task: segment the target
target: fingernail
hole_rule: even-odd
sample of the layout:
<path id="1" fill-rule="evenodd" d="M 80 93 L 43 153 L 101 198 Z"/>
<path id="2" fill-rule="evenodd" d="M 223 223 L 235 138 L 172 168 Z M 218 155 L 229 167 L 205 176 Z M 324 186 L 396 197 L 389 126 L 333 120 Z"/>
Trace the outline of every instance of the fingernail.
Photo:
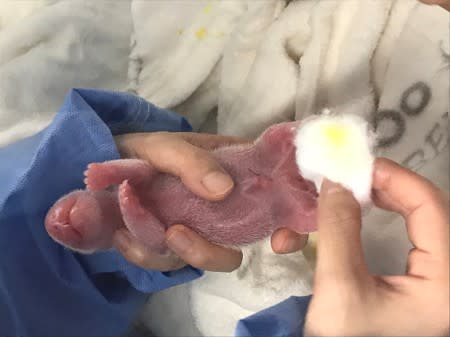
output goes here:
<path id="1" fill-rule="evenodd" d="M 297 251 L 301 249 L 305 246 L 308 239 L 307 235 L 299 237 L 297 236 L 287 236 L 284 240 L 281 246 L 281 250 L 280 251 L 284 253 L 291 253 Z"/>
<path id="2" fill-rule="evenodd" d="M 287 237 L 286 237 L 281 246 L 281 252 L 288 253 L 295 251 L 298 245 L 298 241 L 293 238 L 289 236 Z"/>
<path id="3" fill-rule="evenodd" d="M 324 195 L 328 195 L 336 193 L 342 190 L 342 187 L 338 184 L 327 179 L 324 179 L 322 183 L 321 190 L 321 192 L 320 193 Z"/>
<path id="4" fill-rule="evenodd" d="M 130 246 L 131 239 L 130 239 L 129 235 L 122 230 L 118 230 L 114 235 L 113 240 L 113 246 L 120 250 L 122 250 Z"/>
<path id="5" fill-rule="evenodd" d="M 232 179 L 226 174 L 219 171 L 213 171 L 205 176 L 202 180 L 203 186 L 211 193 L 215 195 L 224 195 L 232 189 L 234 184 Z"/>
<path id="6" fill-rule="evenodd" d="M 193 242 L 189 237 L 180 230 L 175 230 L 167 239 L 167 243 L 170 248 L 177 254 L 181 254 L 185 252 L 192 246 Z"/>

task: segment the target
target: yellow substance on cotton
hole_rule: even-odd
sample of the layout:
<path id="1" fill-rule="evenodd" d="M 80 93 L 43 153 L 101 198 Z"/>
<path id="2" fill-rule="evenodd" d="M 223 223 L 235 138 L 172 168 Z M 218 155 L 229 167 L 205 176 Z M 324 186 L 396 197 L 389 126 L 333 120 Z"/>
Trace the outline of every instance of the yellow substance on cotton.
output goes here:
<path id="1" fill-rule="evenodd" d="M 355 167 L 358 167 L 359 158 L 353 154 L 358 152 L 357 148 L 361 146 L 358 134 L 352 127 L 348 127 L 339 123 L 328 123 L 322 126 L 321 135 L 321 143 L 329 161 L 332 162 L 336 169 L 340 168 L 349 172 Z"/>
<path id="2" fill-rule="evenodd" d="M 330 125 L 325 126 L 323 131 L 326 138 L 330 145 L 332 145 L 340 148 L 344 146 L 348 143 L 349 135 L 349 130 L 346 128 L 340 125 L 339 125 L 334 124 Z"/>
<path id="3" fill-rule="evenodd" d="M 200 40 L 204 39 L 207 35 L 207 33 L 208 33 L 206 28 L 204 27 L 202 27 L 198 29 L 195 33 L 196 37 Z"/>

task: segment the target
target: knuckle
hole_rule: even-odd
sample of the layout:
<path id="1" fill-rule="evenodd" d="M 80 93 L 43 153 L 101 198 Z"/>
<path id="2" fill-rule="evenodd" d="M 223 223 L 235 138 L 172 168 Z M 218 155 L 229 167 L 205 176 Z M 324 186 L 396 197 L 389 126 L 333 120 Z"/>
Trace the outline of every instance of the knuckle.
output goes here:
<path id="1" fill-rule="evenodd" d="M 185 266 L 185 265 L 184 261 L 179 258 L 172 257 L 164 261 L 164 263 L 162 263 L 162 268 L 161 266 L 160 271 L 164 272 L 176 270 L 181 268 Z"/>
<path id="2" fill-rule="evenodd" d="M 142 268 L 149 269 L 154 269 L 165 272 L 180 268 L 182 265 L 182 260 L 178 259 L 162 257 L 145 249 L 139 248 L 132 248 L 128 249 L 124 256 L 129 262 L 138 266 Z"/>
<path id="3" fill-rule="evenodd" d="M 172 270 L 173 270 L 182 266 L 186 265 L 186 262 L 178 255 L 172 251 L 169 250 L 166 254 L 161 257 L 164 259 L 166 265 Z"/>
<path id="4" fill-rule="evenodd" d="M 165 131 L 158 131 L 160 132 L 149 133 L 147 136 L 148 141 L 154 143 L 159 143 L 159 142 L 164 144 L 166 141 L 172 139 L 172 135 L 169 132 Z"/>
<path id="5" fill-rule="evenodd" d="M 174 270 L 179 269 L 185 265 L 184 261 L 179 258 L 177 259 L 171 260 L 168 266 L 171 269 L 169 270 Z"/>
<path id="6" fill-rule="evenodd" d="M 140 249 L 135 247 L 133 248 L 128 248 L 126 254 L 127 260 L 137 265 L 142 266 L 146 266 L 146 263 L 148 260 L 145 253 Z"/>
<path id="7" fill-rule="evenodd" d="M 173 146 L 167 147 L 165 158 L 168 166 L 172 172 L 179 176 L 190 176 L 199 172 L 207 171 L 211 166 L 211 161 L 208 156 L 207 152 L 197 148 L 187 143 L 177 144 L 174 143 Z"/>
<path id="8" fill-rule="evenodd" d="M 189 161 L 189 164 L 194 167 L 197 167 L 203 171 L 207 171 L 217 166 L 215 162 L 210 156 L 210 155 L 207 151 L 197 148 L 193 148 L 189 156 L 187 157 Z"/>
<path id="9" fill-rule="evenodd" d="M 427 254 L 423 251 L 420 250 L 416 248 L 411 248 L 409 251 L 408 258 L 414 262 L 416 262 L 417 259 L 421 259 L 427 256 Z"/>
<path id="10" fill-rule="evenodd" d="M 329 208 L 321 218 L 321 220 L 327 223 L 336 225 L 353 223 L 359 220 L 358 216 L 360 215 L 360 211 L 355 207 L 348 207 L 340 206 L 336 207 Z"/>
<path id="11" fill-rule="evenodd" d="M 191 250 L 191 255 L 190 253 L 189 258 L 186 258 L 190 263 L 192 265 L 199 268 L 208 269 L 210 268 L 211 260 L 208 254 L 203 254 L 202 252 Z"/>

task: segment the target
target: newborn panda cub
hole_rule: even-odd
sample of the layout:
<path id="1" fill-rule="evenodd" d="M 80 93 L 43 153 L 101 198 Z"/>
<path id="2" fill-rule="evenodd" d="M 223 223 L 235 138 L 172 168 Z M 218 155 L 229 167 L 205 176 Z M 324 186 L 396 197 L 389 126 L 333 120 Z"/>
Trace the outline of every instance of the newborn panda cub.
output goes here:
<path id="1" fill-rule="evenodd" d="M 366 121 L 356 116 L 335 116 L 327 114 L 313 117 L 303 122 L 292 122 L 275 125 L 266 130 L 253 144 L 224 146 L 214 150 L 212 154 L 234 180 L 235 188 L 224 201 L 212 202 L 201 199 L 188 190 L 177 177 L 158 172 L 145 161 L 132 159 L 90 164 L 85 172 L 87 191 L 74 191 L 61 199 L 49 210 L 45 223 L 47 231 L 54 240 L 74 250 L 86 253 L 111 248 L 113 233 L 125 225 L 134 236 L 155 252 L 166 253 L 168 248 L 164 242 L 166 229 L 173 224 L 182 224 L 191 228 L 211 242 L 226 246 L 241 246 L 252 243 L 267 237 L 278 228 L 289 228 L 299 233 L 308 233 L 316 230 L 317 191 L 325 177 L 342 185 L 350 190 L 362 204 L 370 201 L 373 159 L 372 151 L 373 143 Z"/>
<path id="2" fill-rule="evenodd" d="M 177 177 L 156 171 L 147 161 L 129 159 L 90 164 L 85 172 L 86 190 L 75 191 L 58 200 L 48 213 L 45 222 L 46 230 L 54 240 L 71 249 L 85 253 L 111 248 L 113 235 L 118 228 L 126 226 L 133 235 L 152 250 L 159 253 L 166 253 L 165 230 L 173 224 L 182 224 L 189 227 L 211 242 L 226 246 L 241 246 L 255 242 L 269 236 L 275 230 L 282 227 L 289 228 L 299 233 L 306 233 L 316 230 L 317 193 L 314 184 L 300 176 L 296 161 L 296 150 L 294 141 L 300 122 L 289 122 L 271 126 L 252 144 L 223 146 L 212 151 L 212 155 L 232 177 L 236 187 L 225 200 L 212 202 L 204 200 L 190 192 Z"/>

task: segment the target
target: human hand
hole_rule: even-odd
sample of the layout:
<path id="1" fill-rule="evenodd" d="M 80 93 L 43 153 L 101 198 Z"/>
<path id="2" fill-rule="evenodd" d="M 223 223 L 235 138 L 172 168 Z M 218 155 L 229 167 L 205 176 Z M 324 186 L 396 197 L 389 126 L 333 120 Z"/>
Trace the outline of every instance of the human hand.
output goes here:
<path id="1" fill-rule="evenodd" d="M 418 0 L 426 4 L 431 5 L 438 5 L 442 7 L 448 11 L 450 11 L 450 0 Z"/>
<path id="2" fill-rule="evenodd" d="M 116 137 L 117 146 L 122 157 L 143 159 L 149 161 L 156 169 L 180 177 L 182 181 L 192 192 L 205 199 L 215 201 L 224 199 L 233 190 L 233 182 L 231 178 L 220 165 L 216 162 L 208 151 L 227 144 L 247 143 L 247 141 L 236 138 L 205 134 L 156 132 L 156 133 L 129 134 Z M 213 271 L 231 271 L 239 267 L 243 256 L 240 251 L 212 244 L 187 227 L 181 224 L 172 226 L 166 231 L 166 241 L 173 254 L 168 256 L 163 256 L 153 253 L 131 235 L 127 229 L 121 229 L 114 235 L 114 247 L 130 262 L 144 268 L 165 271 L 178 269 L 188 264 L 201 269 Z M 308 236 L 297 234 L 287 229 L 281 229 L 272 234 L 272 246 L 274 251 L 278 253 L 286 253 L 299 250 L 305 246 Z"/>
<path id="3" fill-rule="evenodd" d="M 306 318 L 305 336 L 435 336 L 448 335 L 449 331 L 449 199 L 426 179 L 386 159 L 377 159 L 375 166 L 373 188 L 374 202 L 378 207 L 401 214 L 405 219 L 409 238 L 414 247 L 409 253 L 406 269 L 406 275 L 390 276 L 370 275 L 364 259 L 360 235 L 361 223 L 361 211 L 359 205 L 351 194 L 338 185 L 327 181 L 323 185 L 319 198 L 318 215 L 318 256 L 313 295 Z"/>

